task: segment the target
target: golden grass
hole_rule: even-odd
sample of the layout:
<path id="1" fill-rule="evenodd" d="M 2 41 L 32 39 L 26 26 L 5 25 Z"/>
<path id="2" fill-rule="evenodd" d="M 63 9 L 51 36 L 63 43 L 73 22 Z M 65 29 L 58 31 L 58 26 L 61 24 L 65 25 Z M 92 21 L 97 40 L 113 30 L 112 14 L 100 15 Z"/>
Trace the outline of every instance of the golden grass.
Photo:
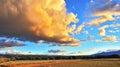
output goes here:
<path id="1" fill-rule="evenodd" d="M 120 58 L 116 58 L 118 59 L 96 59 L 82 60 L 51 60 L 37 61 L 13 61 L 5 63 L 0 64 L 3 65 L 11 67 L 120 67 Z"/>
<path id="2" fill-rule="evenodd" d="M 92 59 L 90 60 L 79 60 L 72 62 L 67 63 L 57 64 L 52 65 L 52 67 L 120 67 L 120 59 L 93 59 L 95 60 Z"/>

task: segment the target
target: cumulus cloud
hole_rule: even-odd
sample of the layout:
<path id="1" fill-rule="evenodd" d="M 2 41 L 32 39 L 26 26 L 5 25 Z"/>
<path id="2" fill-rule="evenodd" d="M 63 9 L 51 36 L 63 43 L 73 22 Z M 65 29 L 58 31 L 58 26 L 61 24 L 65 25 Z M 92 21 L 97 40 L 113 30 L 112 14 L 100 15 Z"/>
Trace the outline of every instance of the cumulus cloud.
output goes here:
<path id="1" fill-rule="evenodd" d="M 69 35 L 69 33 L 71 33 L 75 31 L 76 27 L 76 22 L 79 20 L 75 17 L 78 15 L 76 15 L 71 12 L 72 13 L 67 13 L 66 10 L 65 4 L 66 6 L 66 4 L 64 0 L 56 0 L 58 1 L 52 0 L 18 0 L 0 0 L 0 35 L 8 36 L 13 37 L 18 37 L 22 40 L 30 40 L 35 42 L 41 40 L 43 40 L 47 42 L 62 43 L 62 44 L 75 43 L 80 41 L 76 39 Z M 72 21 L 73 25 L 69 26 L 69 25 Z M 81 27 L 79 27 L 78 30 L 79 32 L 81 29 Z"/>
<path id="2" fill-rule="evenodd" d="M 94 17 L 95 16 L 97 17 L 92 20 L 88 22 L 90 23 L 88 24 L 93 25 L 98 25 L 107 21 L 112 21 L 116 19 L 116 18 L 112 16 L 120 16 L 120 2 L 115 1 L 111 0 L 96 0 L 93 4 L 92 2 L 92 6 L 91 11 Z"/>
<path id="3" fill-rule="evenodd" d="M 0 49 L 5 48 L 16 46 L 24 46 L 26 44 L 21 43 L 23 42 L 9 40 L 5 39 L 0 39 Z"/>
<path id="4" fill-rule="evenodd" d="M 66 50 L 61 50 L 57 49 L 55 50 L 48 50 L 48 53 L 64 53 L 69 51 Z"/>

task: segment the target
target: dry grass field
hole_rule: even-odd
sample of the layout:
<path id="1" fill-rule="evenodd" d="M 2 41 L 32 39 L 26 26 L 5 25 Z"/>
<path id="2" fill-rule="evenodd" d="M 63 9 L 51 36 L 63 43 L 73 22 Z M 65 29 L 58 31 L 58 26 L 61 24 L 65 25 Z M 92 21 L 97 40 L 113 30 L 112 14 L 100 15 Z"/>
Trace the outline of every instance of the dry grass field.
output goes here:
<path id="1" fill-rule="evenodd" d="M 50 60 L 36 61 L 13 61 L 2 63 L 0 64 L 1 66 L 0 67 L 120 67 L 120 58 L 116 58 L 118 59 L 96 59 L 82 60 Z"/>

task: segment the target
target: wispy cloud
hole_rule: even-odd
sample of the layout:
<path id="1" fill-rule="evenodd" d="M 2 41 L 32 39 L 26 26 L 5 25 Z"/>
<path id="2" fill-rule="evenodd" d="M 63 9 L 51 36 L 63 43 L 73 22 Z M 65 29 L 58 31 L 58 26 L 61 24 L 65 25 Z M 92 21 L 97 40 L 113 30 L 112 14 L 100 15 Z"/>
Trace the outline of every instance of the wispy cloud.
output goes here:
<path id="1" fill-rule="evenodd" d="M 101 40 L 104 41 L 116 41 L 117 40 L 116 36 L 106 36 Z"/>
<path id="2" fill-rule="evenodd" d="M 113 0 L 95 0 L 95 2 L 91 4 L 93 5 L 89 7 L 91 7 L 91 9 L 92 15 L 96 17 L 97 18 L 92 19 L 94 20 L 89 21 L 89 23 L 87 24 L 94 25 L 98 25 L 107 21 L 112 21 L 116 19 L 116 18 L 112 16 L 120 16 L 120 2 L 117 2 Z"/>
<path id="3" fill-rule="evenodd" d="M 103 37 L 99 40 L 94 40 L 97 42 L 110 42 L 110 41 L 114 42 L 118 42 L 119 41 L 116 36 L 112 35 L 108 35 Z"/>
<path id="4" fill-rule="evenodd" d="M 68 53 L 71 55 L 84 55 L 85 52 L 79 51 L 77 52 Z"/>
<path id="5" fill-rule="evenodd" d="M 13 40 L 5 39 L 0 39 L 0 49 L 5 48 L 17 46 L 24 46 L 26 44 L 21 43 L 23 42 Z"/>
<path id="6" fill-rule="evenodd" d="M 94 36 L 89 36 L 88 35 L 87 40 L 94 40 Z"/>
<path id="7" fill-rule="evenodd" d="M 33 55 L 33 53 L 29 52 L 24 52 L 19 50 L 8 48 L 7 49 L 7 53 L 10 54 L 16 54 L 29 55 Z"/>
<path id="8" fill-rule="evenodd" d="M 62 53 L 69 52 L 67 50 L 59 49 L 52 50 L 54 49 L 50 50 L 48 50 L 48 53 Z"/>

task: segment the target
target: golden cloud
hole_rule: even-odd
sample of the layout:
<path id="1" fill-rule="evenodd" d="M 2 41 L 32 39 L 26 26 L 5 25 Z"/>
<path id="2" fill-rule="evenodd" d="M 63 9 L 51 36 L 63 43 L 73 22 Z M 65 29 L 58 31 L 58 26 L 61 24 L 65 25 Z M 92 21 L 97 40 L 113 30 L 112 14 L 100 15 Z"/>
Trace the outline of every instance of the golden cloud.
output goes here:
<path id="1" fill-rule="evenodd" d="M 115 19 L 110 16 L 109 16 L 105 15 L 107 16 L 101 15 L 103 17 L 96 18 L 88 22 L 90 23 L 87 24 L 93 25 L 97 25 L 98 26 L 100 24 L 105 22 L 109 20 L 113 20 Z"/>
<path id="2" fill-rule="evenodd" d="M 104 30 L 109 26 L 107 25 L 100 27 L 99 30 L 99 35 L 101 36 L 105 36 L 106 35 L 106 31 Z"/>
<path id="3" fill-rule="evenodd" d="M 75 31 L 77 34 L 80 33 L 80 32 L 83 28 L 85 25 L 86 24 L 83 24 L 79 25 L 77 29 Z"/>
<path id="4" fill-rule="evenodd" d="M 72 13 L 68 13 L 67 14 L 65 5 L 66 5 L 64 0 L 56 0 L 58 1 L 52 0 L 0 0 L 0 34 L 1 35 L 16 37 L 21 37 L 29 40 L 36 41 L 43 40 L 47 42 L 61 43 L 65 44 L 72 43 L 76 43 L 80 41 L 76 39 L 69 35 L 69 33 L 73 33 L 77 28 L 76 27 L 76 22 L 79 20 L 75 17 L 77 16 L 71 12 Z M 79 32 L 83 26 L 82 26 L 78 28 L 77 32 Z M 70 27 L 68 27 L 71 22 L 75 23 Z"/>
<path id="5" fill-rule="evenodd" d="M 116 36 L 104 36 L 106 37 L 101 40 L 103 41 L 116 41 L 117 40 Z"/>

